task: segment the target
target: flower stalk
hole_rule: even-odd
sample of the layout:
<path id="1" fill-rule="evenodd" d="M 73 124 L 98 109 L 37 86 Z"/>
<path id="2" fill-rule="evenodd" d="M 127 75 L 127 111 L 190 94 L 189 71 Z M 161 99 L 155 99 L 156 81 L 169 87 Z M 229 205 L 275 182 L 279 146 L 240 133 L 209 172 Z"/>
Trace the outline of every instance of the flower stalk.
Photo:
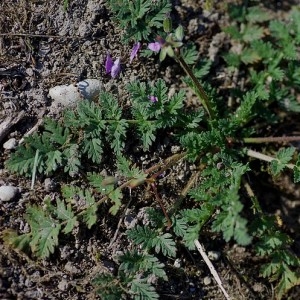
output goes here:
<path id="1" fill-rule="evenodd" d="M 176 55 L 175 57 L 177 61 L 178 61 L 180 65 L 193 82 L 195 87 L 195 91 L 201 103 L 204 107 L 212 120 L 215 118 L 215 113 L 212 107 L 211 101 L 209 99 L 207 95 L 199 81 L 195 76 L 191 69 L 180 55 Z M 180 51 L 175 51 L 178 52 Z"/>
<path id="2" fill-rule="evenodd" d="M 291 136 L 275 137 L 271 136 L 269 137 L 257 137 L 243 138 L 243 142 L 246 143 L 253 143 L 257 144 L 264 143 L 270 143 L 289 142 L 295 142 L 300 141 L 300 136 Z"/>

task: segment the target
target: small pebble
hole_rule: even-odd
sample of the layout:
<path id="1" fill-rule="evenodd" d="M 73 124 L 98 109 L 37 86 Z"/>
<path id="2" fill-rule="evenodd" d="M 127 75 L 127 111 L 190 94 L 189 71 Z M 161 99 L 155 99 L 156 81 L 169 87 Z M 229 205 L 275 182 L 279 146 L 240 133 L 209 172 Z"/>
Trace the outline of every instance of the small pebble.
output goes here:
<path id="1" fill-rule="evenodd" d="M 11 186 L 5 186 L 5 185 L 0 187 L 0 201 L 11 201 L 16 196 L 19 191 L 18 188 Z"/>
<path id="2" fill-rule="evenodd" d="M 205 285 L 210 285 L 212 281 L 211 277 L 207 276 L 203 279 L 204 286 Z"/>
<path id="3" fill-rule="evenodd" d="M 12 138 L 10 139 L 3 144 L 3 148 L 7 150 L 11 150 L 16 148 L 18 144 L 17 140 L 14 138 Z"/>
<path id="4" fill-rule="evenodd" d="M 124 220 L 124 224 L 127 229 L 130 229 L 135 227 L 138 222 L 138 220 L 136 216 L 137 215 L 131 214 L 127 214 L 126 216 L 125 214 Z"/>
<path id="5" fill-rule="evenodd" d="M 50 178 L 46 178 L 44 181 L 45 190 L 48 192 L 54 191 L 56 186 L 56 183 Z"/>
<path id="6" fill-rule="evenodd" d="M 58 289 L 62 291 L 64 291 L 68 289 L 69 284 L 67 280 L 65 279 L 61 279 L 58 285 Z"/>
<path id="7" fill-rule="evenodd" d="M 77 274 L 81 271 L 75 267 L 72 263 L 73 262 L 68 261 L 70 262 L 66 263 L 65 267 L 64 267 L 66 271 L 70 273 L 71 274 Z"/>
<path id="8" fill-rule="evenodd" d="M 173 264 L 175 268 L 180 268 L 181 266 L 181 261 L 178 257 L 174 262 L 174 264 Z"/>
<path id="9" fill-rule="evenodd" d="M 221 255 L 222 254 L 218 251 L 208 251 L 208 255 L 207 253 L 209 259 L 213 261 L 215 261 L 219 260 L 219 259 Z"/>

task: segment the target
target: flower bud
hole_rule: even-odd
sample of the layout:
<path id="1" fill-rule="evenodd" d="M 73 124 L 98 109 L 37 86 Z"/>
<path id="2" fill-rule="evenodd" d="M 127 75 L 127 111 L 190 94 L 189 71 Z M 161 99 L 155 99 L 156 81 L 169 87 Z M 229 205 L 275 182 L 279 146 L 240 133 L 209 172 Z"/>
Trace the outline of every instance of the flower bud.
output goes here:
<path id="1" fill-rule="evenodd" d="M 172 30 L 172 21 L 170 17 L 169 16 L 165 18 L 163 22 L 163 28 L 166 33 L 170 33 Z"/>
<path id="2" fill-rule="evenodd" d="M 144 183 L 145 182 L 145 178 L 136 178 L 138 179 L 134 179 L 130 180 L 128 187 L 130 188 L 134 188 Z"/>
<path id="3" fill-rule="evenodd" d="M 182 41 L 184 36 L 184 30 L 182 25 L 180 25 L 176 28 L 175 32 L 175 36 L 178 41 Z"/>

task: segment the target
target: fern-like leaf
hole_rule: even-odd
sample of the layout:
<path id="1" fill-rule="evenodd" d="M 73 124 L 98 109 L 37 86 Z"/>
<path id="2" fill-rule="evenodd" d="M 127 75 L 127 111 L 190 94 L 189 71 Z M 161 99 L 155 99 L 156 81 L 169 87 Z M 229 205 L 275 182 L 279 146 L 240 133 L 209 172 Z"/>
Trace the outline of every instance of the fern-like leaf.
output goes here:
<path id="1" fill-rule="evenodd" d="M 271 165 L 270 165 L 272 173 L 276 176 L 277 175 L 282 171 L 291 160 L 295 152 L 295 148 L 294 147 L 291 147 L 287 148 L 283 148 L 280 150 L 278 152 L 275 160 L 271 161 Z"/>
<path id="2" fill-rule="evenodd" d="M 171 234 L 169 233 L 165 233 L 165 234 L 157 236 L 152 243 L 152 247 L 153 245 L 155 248 L 155 252 L 157 253 L 161 252 L 166 256 L 175 257 L 176 255 L 176 246 Z"/>
<path id="3" fill-rule="evenodd" d="M 29 224 L 31 229 L 31 234 L 32 238 L 30 242 L 30 246 L 32 250 L 38 257 L 43 258 L 48 257 L 52 253 L 53 253 L 55 248 L 58 244 L 58 235 L 62 226 L 56 221 L 48 214 L 42 210 L 42 208 L 36 206 L 32 206 L 27 209 L 26 216 L 26 220 Z"/>
<path id="4" fill-rule="evenodd" d="M 67 222 L 67 223 L 62 231 L 66 234 L 72 231 L 77 224 L 78 224 L 77 219 L 77 218 L 72 210 L 71 205 L 70 203 L 66 205 L 63 200 L 57 199 L 57 207 L 55 213 L 58 219 L 62 220 Z"/>
<path id="5" fill-rule="evenodd" d="M 159 296 L 155 290 L 155 288 L 145 280 L 142 280 L 138 278 L 131 282 L 131 291 L 133 298 L 133 299 L 138 300 L 143 299 L 152 300 L 159 299 Z"/>

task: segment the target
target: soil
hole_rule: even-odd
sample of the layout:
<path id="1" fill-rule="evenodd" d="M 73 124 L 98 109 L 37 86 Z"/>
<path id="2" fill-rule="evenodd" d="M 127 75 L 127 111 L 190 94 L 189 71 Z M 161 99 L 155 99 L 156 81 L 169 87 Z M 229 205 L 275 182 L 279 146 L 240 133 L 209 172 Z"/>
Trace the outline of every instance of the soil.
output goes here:
<path id="1" fill-rule="evenodd" d="M 19 141 L 46 116 L 58 119 L 60 110 L 51 110 L 52 99 L 48 96 L 49 89 L 60 84 L 73 84 L 88 78 L 98 78 L 102 83 L 104 89 L 118 93 L 120 99 L 126 99 L 124 85 L 135 78 L 146 81 L 162 78 L 175 90 L 187 87 L 180 80 L 182 73 L 170 60 L 159 65 L 157 57 L 136 59 L 129 65 L 129 57 L 132 45 L 122 43 L 122 32 L 116 28 L 103 0 L 69 0 L 69 7 L 64 9 L 62 0 L 46 1 L 7 0 L 0 2 L 0 124 L 10 115 L 15 123 L 5 132 L 1 144 L 13 138 Z M 129 247 L 122 234 L 126 229 L 126 224 L 122 222 L 120 231 L 111 245 L 123 209 L 116 217 L 104 214 L 98 223 L 90 230 L 82 230 L 67 240 L 63 240 L 55 253 L 47 260 L 37 260 L 9 247 L 0 240 L 0 299 L 97 299 L 91 281 L 96 274 L 103 272 L 116 272 L 115 255 Z M 226 78 L 221 56 L 223 50 L 228 48 L 229 40 L 220 30 L 229 23 L 226 8 L 227 1 L 210 1 L 174 0 L 174 15 L 187 30 L 186 38 L 197 45 L 200 56 L 214 60 L 214 79 L 221 90 L 232 83 L 229 77 L 222 84 L 218 78 Z M 241 247 L 231 243 L 225 243 L 218 234 L 205 233 L 199 238 L 207 250 L 220 255 L 213 263 L 229 295 L 234 299 L 274 299 L 274 285 L 259 276 L 259 268 L 264 261 L 255 256 L 250 247 Z M 167 268 L 169 281 L 160 283 L 157 289 L 162 299 L 225 299 L 198 252 L 189 251 L 183 247 L 177 254 L 177 259 L 165 261 Z M 37 178 L 34 189 L 30 188 L 31 180 L 11 173 L 3 165 L 13 150 L 3 149 L 0 155 L 0 185 L 11 185 L 19 188 L 19 194 L 11 201 L 0 203 L 0 232 L 7 228 L 14 229 L 22 233 L 28 229 L 23 216 L 28 204 L 41 203 L 47 195 L 53 198 L 58 197 L 59 187 L 49 188 L 49 180 L 60 185 L 65 181 L 71 184 L 80 182 L 81 178 Z M 293 185 L 288 176 L 271 186 L 267 177 L 264 184 L 253 175 L 252 180 L 267 213 L 280 215 L 284 223 L 284 230 L 295 239 L 295 250 L 300 254 L 300 213 L 299 186 Z M 175 200 L 177 193 L 191 174 L 191 167 L 183 164 L 173 169 L 160 186 L 164 198 L 171 202 Z M 128 156 L 138 161 L 142 158 L 145 169 L 162 158 L 164 148 L 172 149 L 172 141 L 165 137 L 160 137 L 152 152 L 142 153 L 128 149 Z M 134 191 L 131 197 L 130 214 L 137 218 L 145 207 L 157 205 L 153 199 Z M 122 62 L 122 73 L 117 79 L 111 79 L 105 73 L 104 62 L 108 51 L 113 58 L 120 57 Z M 297 3 L 288 1 L 273 1 L 268 8 L 275 18 L 283 18 L 290 7 Z M 294 287 L 286 299 L 300 299 L 300 287 Z M 100 170 L 112 171 L 109 155 Z M 189 92 L 187 105 L 195 106 L 194 96 Z M 205 3 L 213 3 L 209 12 L 203 10 Z M 168 190 L 170 183 L 175 187 L 172 191 Z"/>

